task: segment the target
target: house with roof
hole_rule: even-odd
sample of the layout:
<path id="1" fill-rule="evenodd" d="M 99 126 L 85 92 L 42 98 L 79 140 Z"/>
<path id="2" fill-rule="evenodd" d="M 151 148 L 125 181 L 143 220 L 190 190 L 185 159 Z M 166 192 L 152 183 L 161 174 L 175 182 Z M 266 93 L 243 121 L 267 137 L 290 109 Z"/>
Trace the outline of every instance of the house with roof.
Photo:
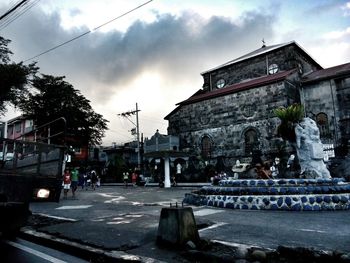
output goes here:
<path id="1" fill-rule="evenodd" d="M 281 140 L 277 135 L 277 128 L 280 121 L 274 114 L 274 109 L 300 103 L 304 105 L 305 115 L 314 119 L 320 128 L 321 139 L 324 144 L 334 148 L 347 146 L 350 136 L 350 63 L 325 69 L 318 63 L 295 41 L 269 46 L 264 44 L 261 48 L 214 68 L 201 73 L 203 80 L 203 87 L 188 98 L 176 104 L 176 108 L 165 117 L 168 122 L 168 134 L 178 136 L 180 140 L 180 149 L 199 154 L 209 162 L 216 163 L 219 159 L 227 167 L 231 167 L 237 160 L 250 162 L 253 158 L 254 152 L 259 152 L 265 160 L 271 160 L 279 154 Z"/>

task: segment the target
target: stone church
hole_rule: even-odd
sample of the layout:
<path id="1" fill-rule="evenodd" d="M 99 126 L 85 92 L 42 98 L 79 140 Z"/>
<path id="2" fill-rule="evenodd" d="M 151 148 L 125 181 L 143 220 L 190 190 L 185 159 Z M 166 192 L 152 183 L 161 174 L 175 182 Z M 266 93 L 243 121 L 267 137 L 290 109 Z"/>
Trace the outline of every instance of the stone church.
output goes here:
<path id="1" fill-rule="evenodd" d="M 320 130 L 321 141 L 337 153 L 337 149 L 347 149 L 350 138 L 350 63 L 345 64 L 325 69 L 319 64 L 296 42 L 292 41 L 287 43 L 268 46 L 264 45 L 258 49 L 224 64 L 201 73 L 203 80 L 203 87 L 190 97 L 178 103 L 175 109 L 164 118 L 168 121 L 168 134 L 180 137 L 180 150 L 201 155 L 204 159 L 215 162 L 219 158 L 224 159 L 226 164 L 232 165 L 236 159 L 250 161 L 254 150 L 258 150 L 266 160 L 271 159 L 277 156 L 280 139 L 277 135 L 277 128 L 280 121 L 274 114 L 274 109 L 297 103 L 304 105 L 305 115 L 315 120 Z"/>

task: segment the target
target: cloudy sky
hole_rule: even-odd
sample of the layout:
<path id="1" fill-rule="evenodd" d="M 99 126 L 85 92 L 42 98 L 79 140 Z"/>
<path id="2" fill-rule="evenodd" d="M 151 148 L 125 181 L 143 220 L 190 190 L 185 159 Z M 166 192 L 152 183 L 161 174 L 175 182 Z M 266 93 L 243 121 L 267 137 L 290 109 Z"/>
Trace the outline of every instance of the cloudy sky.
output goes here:
<path id="1" fill-rule="evenodd" d="M 108 146 L 114 142 L 121 143 L 133 140 L 130 130 L 135 127 L 129 121 L 117 115 L 135 109 L 137 103 L 140 110 L 139 114 L 140 130 L 146 138 L 152 136 L 158 128 L 161 133 L 166 134 L 167 123 L 163 118 L 175 108 L 175 104 L 187 98 L 201 88 L 203 83 L 200 73 L 224 63 L 261 47 L 263 38 L 268 46 L 295 40 L 320 64 L 325 68 L 350 62 L 350 1 L 324 0 L 310 1 L 300 0 L 288 1 L 266 0 L 157 0 L 149 1 L 143 0 L 30 0 L 27 4 L 27 9 L 21 9 L 8 19 L 0 21 L 0 35 L 12 41 L 9 47 L 14 54 L 11 58 L 17 62 L 23 61 L 27 63 L 37 61 L 41 73 L 64 77 L 90 101 L 94 111 L 103 115 L 109 122 L 109 129 L 104 140 L 104 145 Z M 0 0 L 0 16 L 20 1 L 16 0 Z M 86 32 L 90 32 L 82 37 L 41 56 L 35 56 Z M 8 119 L 18 115 L 18 111 L 9 110 L 3 119 Z"/>

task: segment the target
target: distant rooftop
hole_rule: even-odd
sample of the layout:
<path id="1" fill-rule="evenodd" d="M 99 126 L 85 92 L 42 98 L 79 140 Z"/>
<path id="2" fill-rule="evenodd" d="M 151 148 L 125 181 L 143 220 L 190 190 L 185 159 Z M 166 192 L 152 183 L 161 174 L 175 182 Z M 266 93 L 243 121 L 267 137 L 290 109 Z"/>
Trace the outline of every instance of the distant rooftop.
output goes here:
<path id="1" fill-rule="evenodd" d="M 330 78 L 334 78 L 338 76 L 341 76 L 345 74 L 350 74 L 350 63 L 345 63 L 347 64 L 344 64 L 328 68 L 312 72 L 309 74 L 303 77 L 303 81 L 304 83 L 318 81 Z"/>

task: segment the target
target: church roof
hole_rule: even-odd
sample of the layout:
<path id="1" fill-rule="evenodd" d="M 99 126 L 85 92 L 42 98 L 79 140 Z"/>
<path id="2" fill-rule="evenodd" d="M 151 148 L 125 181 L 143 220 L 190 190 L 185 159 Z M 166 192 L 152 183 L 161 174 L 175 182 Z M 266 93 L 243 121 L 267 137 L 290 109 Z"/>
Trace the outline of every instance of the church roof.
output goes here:
<path id="1" fill-rule="evenodd" d="M 288 76 L 296 71 L 294 68 L 293 70 L 285 71 L 276 74 L 263 76 L 263 77 L 256 78 L 249 81 L 234 84 L 225 88 L 219 89 L 213 91 L 200 94 L 197 93 L 186 100 L 179 103 L 176 105 L 181 105 L 188 104 L 200 101 L 217 97 L 226 95 L 240 91 L 276 82 L 284 79 Z"/>
<path id="2" fill-rule="evenodd" d="M 208 73 L 227 66 L 232 65 L 245 60 L 265 54 L 266 54 L 275 50 L 281 48 L 285 47 L 289 45 L 294 45 L 298 48 L 307 56 L 321 69 L 323 68 L 295 41 L 290 41 L 290 42 L 279 44 L 268 46 L 263 45 L 262 47 L 258 49 L 244 55 L 235 59 L 229 61 L 223 64 L 211 69 L 201 73 L 201 75 Z"/>
<path id="3" fill-rule="evenodd" d="M 168 119 L 169 116 L 173 114 L 181 108 L 181 106 L 218 97 L 223 96 L 234 93 L 240 91 L 249 89 L 277 82 L 286 79 L 290 75 L 297 71 L 295 69 L 287 71 L 283 71 L 272 75 L 268 75 L 250 80 L 245 82 L 237 83 L 227 87 L 208 92 L 201 92 L 202 90 L 197 91 L 194 95 L 183 101 L 176 104 L 178 106 L 174 110 L 167 115 L 164 119 Z"/>
<path id="4" fill-rule="evenodd" d="M 339 65 L 332 67 L 320 70 L 315 71 L 303 77 L 303 83 L 307 83 L 312 82 L 323 80 L 331 78 L 335 78 L 341 76 L 350 74 L 350 63 L 346 63 L 346 64 Z"/>

